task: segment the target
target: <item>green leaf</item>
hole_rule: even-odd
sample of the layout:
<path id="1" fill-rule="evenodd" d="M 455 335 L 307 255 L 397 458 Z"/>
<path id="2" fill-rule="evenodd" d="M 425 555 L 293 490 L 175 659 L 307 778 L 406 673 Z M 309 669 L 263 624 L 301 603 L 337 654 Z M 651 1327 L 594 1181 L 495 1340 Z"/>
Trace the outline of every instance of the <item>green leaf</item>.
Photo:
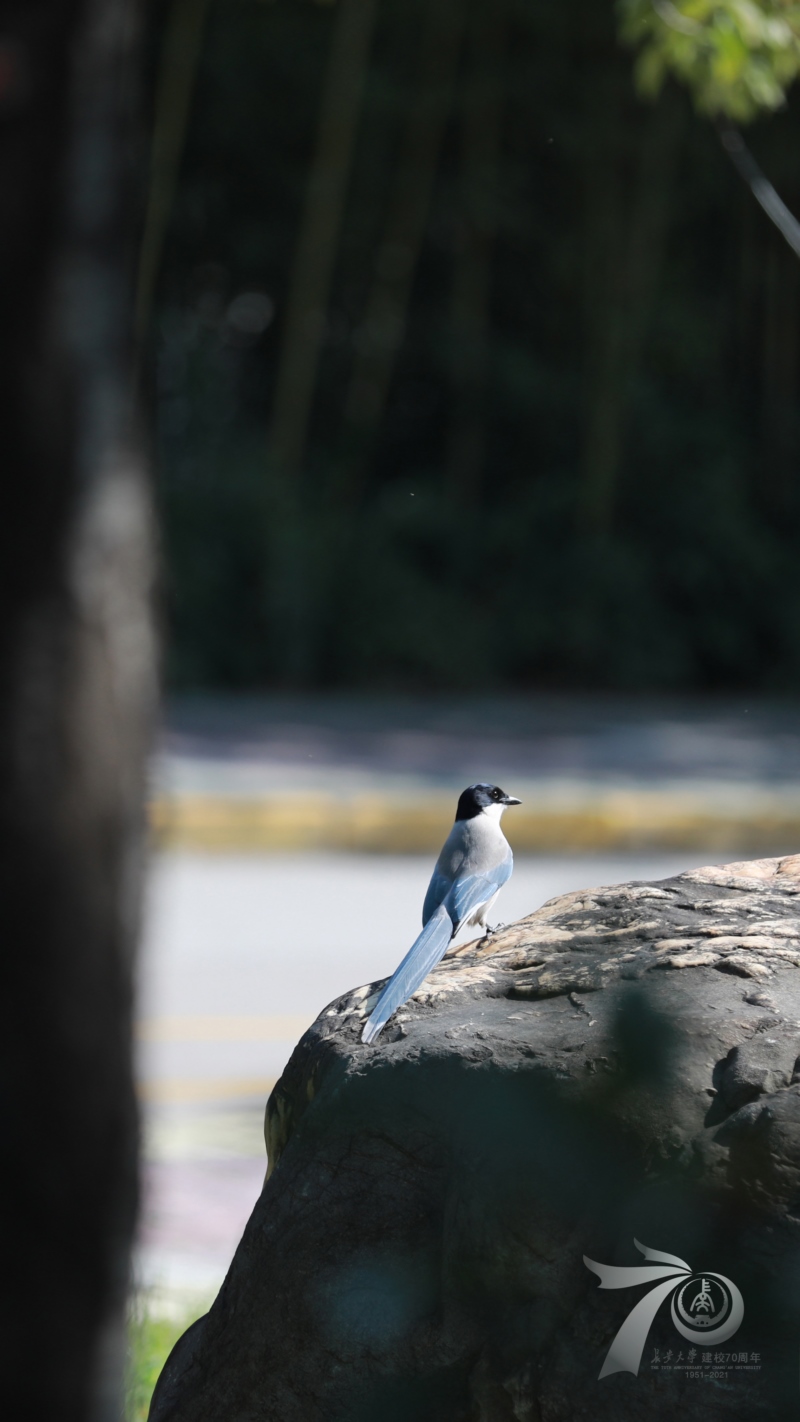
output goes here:
<path id="1" fill-rule="evenodd" d="M 699 111 L 709 114 L 725 114 L 743 122 L 782 105 L 788 89 L 800 73 L 800 6 L 792 0 L 618 0 L 617 8 L 620 39 L 640 50 L 634 71 L 640 93 L 654 98 L 670 73 L 688 88 Z"/>

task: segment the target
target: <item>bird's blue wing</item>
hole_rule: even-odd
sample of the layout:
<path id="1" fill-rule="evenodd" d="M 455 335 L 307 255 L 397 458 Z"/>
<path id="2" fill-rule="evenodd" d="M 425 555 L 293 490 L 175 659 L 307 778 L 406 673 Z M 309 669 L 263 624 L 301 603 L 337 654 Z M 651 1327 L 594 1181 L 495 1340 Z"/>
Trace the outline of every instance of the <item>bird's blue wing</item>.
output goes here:
<path id="1" fill-rule="evenodd" d="M 444 904 L 456 928 L 475 910 L 488 901 L 510 878 L 513 868 L 513 857 L 510 850 L 507 857 L 497 865 L 482 874 L 474 874 L 456 880 L 444 900 Z"/>
<path id="2" fill-rule="evenodd" d="M 453 936 L 455 926 L 445 906 L 440 906 L 435 911 L 383 990 L 362 1033 L 362 1040 L 368 1043 L 375 1039 L 392 1013 L 408 999 L 443 955 Z"/>
<path id="3" fill-rule="evenodd" d="M 496 893 L 510 878 L 513 868 L 513 858 L 510 848 L 507 857 L 484 874 L 474 874 L 452 881 L 435 869 L 428 889 L 423 910 L 423 930 L 381 993 L 362 1034 L 362 1040 L 368 1044 L 376 1038 L 393 1012 L 408 999 L 444 954 L 460 923 Z"/>
<path id="4" fill-rule="evenodd" d="M 425 897 L 422 914 L 422 922 L 424 927 L 446 897 L 454 884 L 451 878 L 441 873 L 439 869 L 435 867 Z"/>

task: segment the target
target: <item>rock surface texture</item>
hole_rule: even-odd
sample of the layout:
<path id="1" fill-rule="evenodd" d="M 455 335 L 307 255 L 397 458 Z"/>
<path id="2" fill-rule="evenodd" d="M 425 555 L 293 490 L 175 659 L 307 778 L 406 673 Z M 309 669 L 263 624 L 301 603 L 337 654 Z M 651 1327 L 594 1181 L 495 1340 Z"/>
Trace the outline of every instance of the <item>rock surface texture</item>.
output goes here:
<path id="1" fill-rule="evenodd" d="M 800 857 L 699 869 L 655 884 L 638 883 L 565 895 L 493 937 L 468 944 L 445 959 L 370 1048 L 359 1037 L 379 984 L 347 994 L 326 1009 L 298 1045 L 267 1106 L 269 1175 L 215 1305 L 179 1342 L 161 1377 L 150 1422 L 350 1422 L 425 1419 L 436 1422 L 565 1422 L 569 1419 L 797 1418 L 800 1399 Z M 618 1329 L 652 1285 L 641 1274 L 626 1288 L 604 1289 L 583 1256 L 607 1265 L 642 1266 L 634 1241 L 685 1261 L 696 1285 L 685 1293 L 688 1306 L 711 1274 L 734 1282 L 744 1302 L 744 1320 L 724 1339 L 725 1291 L 711 1279 L 711 1320 L 692 1312 L 694 1333 L 679 1332 L 666 1296 L 646 1334 L 639 1370 L 599 1376 Z"/>

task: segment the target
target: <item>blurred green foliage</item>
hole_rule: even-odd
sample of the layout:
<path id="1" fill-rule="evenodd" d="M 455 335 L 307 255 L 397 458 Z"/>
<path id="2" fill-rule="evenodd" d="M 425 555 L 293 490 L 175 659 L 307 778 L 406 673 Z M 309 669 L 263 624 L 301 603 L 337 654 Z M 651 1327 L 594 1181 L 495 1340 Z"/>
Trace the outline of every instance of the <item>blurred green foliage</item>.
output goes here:
<path id="1" fill-rule="evenodd" d="M 623 38 L 641 47 L 636 64 L 636 75 L 641 93 L 655 97 L 670 73 L 687 85 L 700 112 L 712 116 L 723 114 L 740 122 L 750 121 L 763 110 L 775 110 L 784 103 L 786 91 L 800 70 L 800 5 L 789 0 L 617 0 Z"/>
<path id="2" fill-rule="evenodd" d="M 410 117 L 433 111 L 419 61 L 429 0 L 379 0 L 327 297 L 320 319 L 318 360 L 299 467 L 281 467 L 270 442 L 289 317 L 287 296 L 315 151 L 322 87 L 341 6 L 301 0 L 211 0 L 152 324 L 152 367 L 172 686 L 246 688 L 286 685 L 432 689 L 464 686 L 785 689 L 800 686 L 800 505 L 797 474 L 800 307 L 797 262 L 734 172 L 713 131 L 678 85 L 667 80 L 657 105 L 639 98 L 613 6 L 586 0 L 467 0 L 434 0 L 461 29 L 418 251 L 396 241 L 398 192 L 432 163 L 432 149 L 408 147 Z M 787 203 L 800 212 L 799 121 L 791 92 L 785 109 L 752 126 L 752 148 Z M 384 401 L 366 415 L 355 396 L 393 338 L 399 340 Z M 153 7 L 153 74 L 168 4 Z M 370 327 L 376 290 L 390 317 Z M 407 294 L 396 276 L 412 267 Z"/>
<path id="3" fill-rule="evenodd" d="M 152 1313 L 143 1301 L 137 1300 L 131 1309 L 128 1328 L 128 1351 L 125 1378 L 124 1422 L 146 1422 L 154 1389 L 162 1369 L 174 1345 L 190 1325 L 207 1310 L 207 1304 L 190 1307 L 175 1317 L 163 1317 Z"/>

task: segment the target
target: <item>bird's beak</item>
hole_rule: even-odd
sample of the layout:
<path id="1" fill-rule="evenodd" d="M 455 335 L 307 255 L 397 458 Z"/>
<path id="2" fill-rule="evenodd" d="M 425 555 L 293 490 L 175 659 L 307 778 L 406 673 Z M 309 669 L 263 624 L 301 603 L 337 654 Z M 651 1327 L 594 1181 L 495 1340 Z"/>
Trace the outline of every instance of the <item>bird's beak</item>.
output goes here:
<path id="1" fill-rule="evenodd" d="M 502 803 L 507 806 L 518 805 L 522 802 L 519 799 L 508 795 L 505 795 Z"/>

